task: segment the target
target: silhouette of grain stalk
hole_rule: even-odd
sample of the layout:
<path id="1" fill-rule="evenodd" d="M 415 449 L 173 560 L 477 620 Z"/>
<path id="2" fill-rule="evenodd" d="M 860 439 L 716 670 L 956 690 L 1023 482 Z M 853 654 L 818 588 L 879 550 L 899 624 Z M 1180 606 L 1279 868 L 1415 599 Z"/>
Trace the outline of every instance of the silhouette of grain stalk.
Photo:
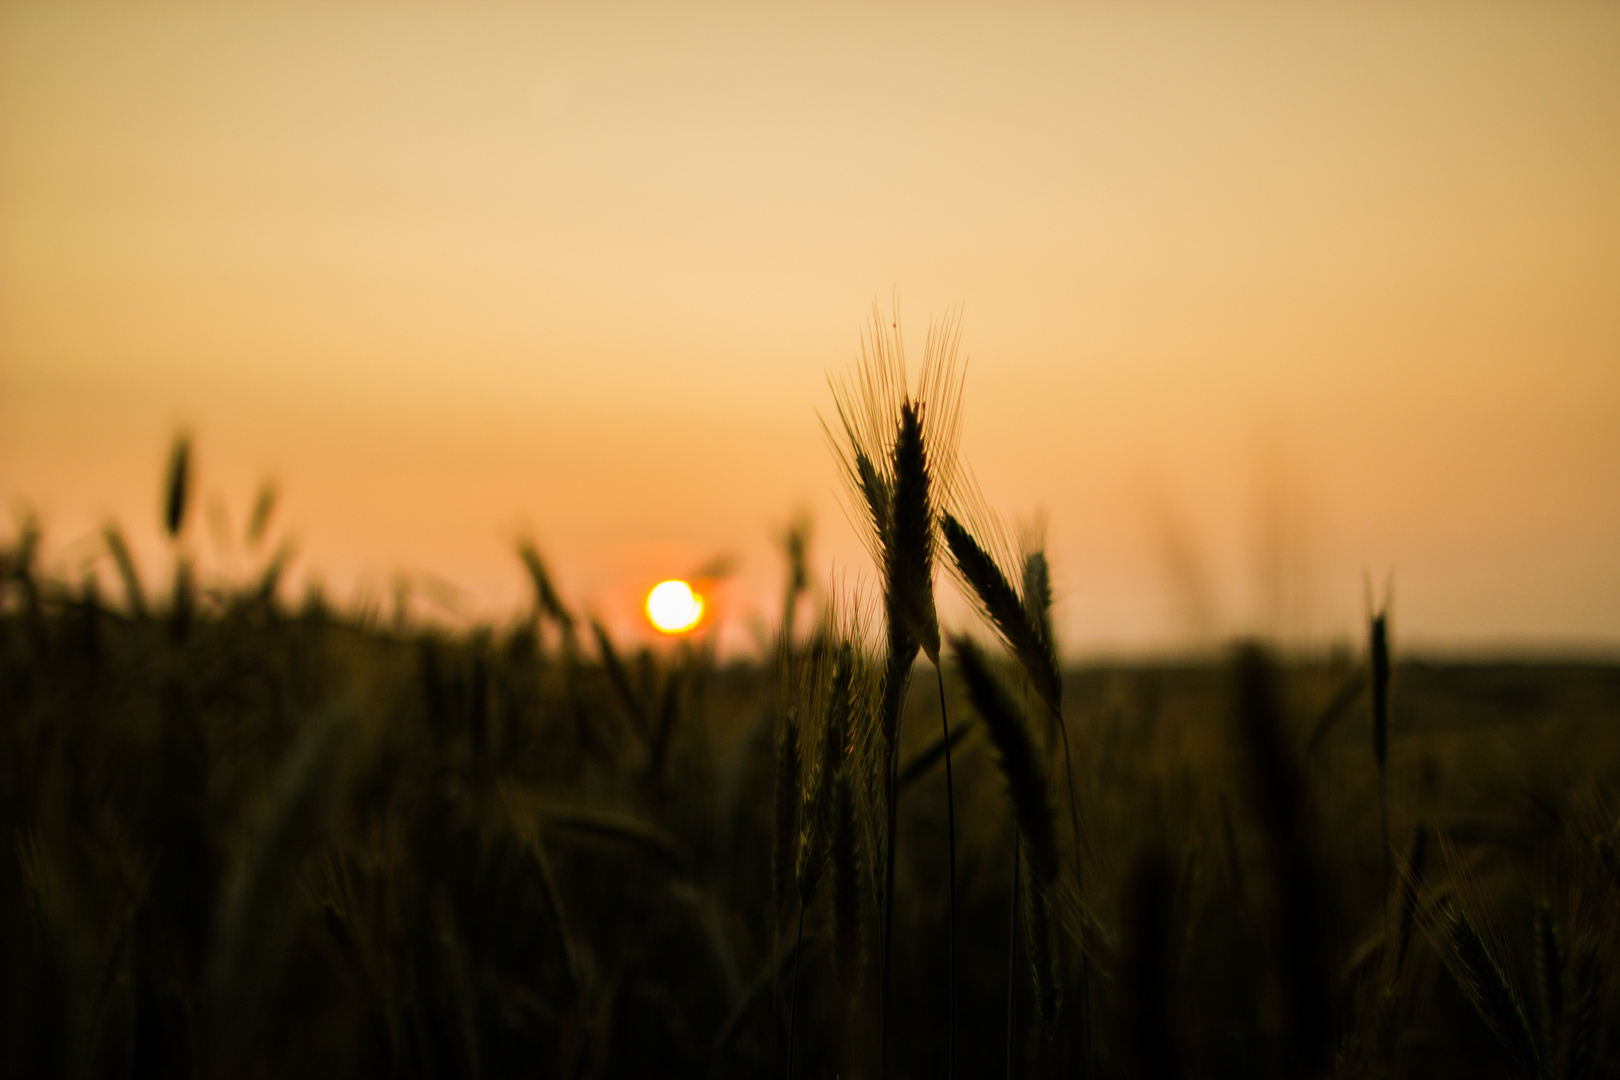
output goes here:
<path id="1" fill-rule="evenodd" d="M 960 384 L 954 365 L 960 326 L 953 315 L 930 327 L 918 394 L 909 394 L 898 316 L 887 325 L 874 305 L 872 328 L 863 338 L 861 358 L 850 381 L 831 383 L 842 434 L 822 422 L 850 490 L 860 533 L 881 574 L 886 640 L 880 719 L 884 751 L 882 781 L 885 815 L 879 1003 L 879 1076 L 887 1076 L 889 988 L 893 953 L 893 917 L 898 821 L 900 727 L 911 671 L 919 649 L 940 668 L 940 636 L 932 583 L 936 523 L 934 507 L 950 500 Z M 939 674 L 942 726 L 944 734 L 949 858 L 949 940 L 950 966 L 949 1071 L 954 1072 L 956 1037 L 956 954 L 954 783 L 942 678 Z"/>
<path id="2" fill-rule="evenodd" d="M 778 1051 L 781 950 L 781 924 L 787 892 L 788 851 L 800 796 L 798 770 L 798 725 L 793 703 L 778 721 L 775 820 L 773 836 L 773 895 L 771 1013 L 771 1067 L 774 1075 Z M 798 672 L 793 632 L 798 601 L 807 586 L 806 555 L 809 532 L 808 518 L 800 517 L 790 526 L 782 539 L 789 566 L 782 619 L 777 638 L 777 665 L 781 691 L 791 693 L 796 689 L 787 685 Z M 795 1013 L 799 947 L 795 946 L 794 981 Z M 791 1024 L 790 1020 L 789 1067 L 791 1071 Z M 798 943 L 802 946 L 802 910 Z"/>
<path id="3" fill-rule="evenodd" d="M 805 915 L 828 860 L 828 852 L 844 808 L 837 805 L 839 788 L 847 785 L 848 732 L 855 651 L 846 642 L 829 649 L 830 661 L 816 664 L 813 675 L 817 692 L 813 710 L 819 721 L 816 752 L 812 755 L 809 773 L 803 784 L 794 878 L 800 908 L 794 955 L 802 956 Z M 790 1008 L 787 1077 L 793 1075 L 800 962 L 795 960 Z M 838 838 L 838 859 L 847 859 L 842 838 Z"/>
<path id="4" fill-rule="evenodd" d="M 955 515 L 942 514 L 941 531 L 951 556 L 955 576 L 1025 673 L 1062 740 L 1072 838 L 1074 879 L 1077 892 L 1083 897 L 1078 814 L 1069 741 L 1061 707 L 1062 686 L 1051 622 L 1052 598 L 1048 563 L 1039 543 L 1031 538 L 1022 560 L 1021 591 L 1016 590 L 994 556 Z M 1092 1061 L 1089 998 L 1089 958 L 1082 940 L 1080 1001 L 1082 1050 L 1087 1075 Z M 963 491 L 964 514 L 979 521 L 979 534 L 1000 540 L 1000 528 L 975 491 Z M 1015 851 L 1014 907 L 1018 905 L 1017 859 Z"/>
<path id="5" fill-rule="evenodd" d="M 972 703 L 992 744 L 1004 780 L 1015 823 L 1014 873 L 1010 916 L 1007 1036 L 1009 1078 L 1014 1070 L 1014 961 L 1016 954 L 1016 930 L 1021 910 L 1038 1012 L 1050 1039 L 1061 1000 L 1054 955 L 1050 905 L 1059 872 L 1055 814 L 1043 757 L 1024 711 L 993 673 L 981 649 L 965 636 L 953 636 L 951 643 Z"/>
<path id="6" fill-rule="evenodd" d="M 1392 850 L 1390 842 L 1387 785 L 1390 661 L 1386 608 L 1371 616 L 1369 624 L 1369 659 L 1371 679 L 1371 712 L 1373 749 L 1377 775 L 1382 867 L 1384 872 L 1384 895 L 1390 897 L 1393 886 Z M 1386 919 L 1386 937 L 1389 930 Z"/>

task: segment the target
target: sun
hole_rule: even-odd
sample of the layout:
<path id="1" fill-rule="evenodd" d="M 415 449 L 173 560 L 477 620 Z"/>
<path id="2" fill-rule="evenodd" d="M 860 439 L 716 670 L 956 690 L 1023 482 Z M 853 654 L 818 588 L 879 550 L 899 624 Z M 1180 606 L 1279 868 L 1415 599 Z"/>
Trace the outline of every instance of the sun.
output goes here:
<path id="1" fill-rule="evenodd" d="M 646 609 L 649 620 L 660 631 L 667 634 L 678 634 L 692 629 L 701 618 L 704 607 L 703 599 L 695 593 L 687 582 L 679 580 L 667 580 L 657 585 L 649 592 L 646 603 Z"/>

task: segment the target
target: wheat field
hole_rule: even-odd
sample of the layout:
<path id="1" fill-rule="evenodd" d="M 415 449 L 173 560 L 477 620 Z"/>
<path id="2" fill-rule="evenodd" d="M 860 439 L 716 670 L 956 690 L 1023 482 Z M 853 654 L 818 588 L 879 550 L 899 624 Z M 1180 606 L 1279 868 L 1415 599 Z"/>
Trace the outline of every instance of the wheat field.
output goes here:
<path id="1" fill-rule="evenodd" d="M 1012 538 L 951 460 L 956 392 L 950 324 L 933 335 L 915 394 L 877 319 L 827 429 L 879 582 L 866 596 L 835 587 L 808 631 L 791 632 L 808 592 L 804 531 L 784 544 L 784 618 L 769 656 L 724 661 L 696 637 L 662 650 L 627 649 L 559 592 L 537 547 L 521 545 L 534 603 L 506 622 L 457 632 L 335 606 L 317 593 L 286 603 L 269 490 L 247 529 L 261 564 L 250 576 L 205 576 L 176 554 L 172 591 L 154 596 L 116 526 L 103 536 L 122 594 L 41 574 L 39 525 L 27 521 L 4 547 L 0 593 L 0 1060 L 11 1076 L 598 1077 L 688 1076 L 1481 1077 L 1601 1078 L 1620 1060 L 1620 670 L 1597 664 L 1427 662 L 1400 654 L 1382 611 L 1371 619 L 1362 651 L 1296 657 L 1247 641 L 1208 661 L 1069 666 L 1053 636 L 1047 560 L 1037 537 Z M 190 446 L 179 441 L 171 458 L 161 517 L 173 536 L 187 517 Z M 934 590 L 961 589 L 983 617 L 975 626 L 940 625 Z"/>

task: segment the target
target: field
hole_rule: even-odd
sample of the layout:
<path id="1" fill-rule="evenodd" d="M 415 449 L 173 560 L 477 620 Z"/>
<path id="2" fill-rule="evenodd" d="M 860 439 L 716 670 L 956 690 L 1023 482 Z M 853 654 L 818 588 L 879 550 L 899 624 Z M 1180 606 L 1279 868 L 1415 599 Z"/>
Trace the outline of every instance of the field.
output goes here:
<path id="1" fill-rule="evenodd" d="M 0 865 L 5 984 L 1 1045 L 8 1075 L 599 1076 L 768 1074 L 784 1073 L 790 1025 L 799 1075 L 875 1075 L 876 874 L 857 869 L 858 926 L 836 928 L 829 880 L 811 895 L 798 945 L 798 901 L 773 893 L 773 832 L 784 680 L 769 664 L 721 665 L 697 647 L 620 657 L 603 638 L 585 647 L 560 603 L 502 629 L 459 635 L 379 627 L 311 603 L 286 611 L 257 588 L 179 596 L 141 610 L 30 577 L 26 543 L 10 549 L 0 644 L 1 814 L 10 849 Z M 1608 667 L 1394 664 L 1386 780 L 1395 875 L 1386 888 L 1364 657 L 1278 664 L 1253 651 L 1231 664 L 1066 670 L 1063 680 L 1079 812 L 1084 889 L 1054 888 L 1056 994 L 1045 1018 L 1022 946 L 1007 1001 L 1012 820 L 995 749 L 948 662 L 957 837 L 958 1073 L 991 1076 L 1009 1066 L 1027 1075 L 1075 1075 L 1083 1066 L 1079 940 L 1086 942 L 1093 1075 L 1601 1076 L 1616 1052 L 1614 778 L 1620 774 L 1620 672 Z M 891 1075 L 944 1075 L 948 1042 L 947 836 L 935 680 L 924 666 L 905 702 L 890 1030 Z M 1281 765 L 1303 799 L 1295 852 L 1265 818 L 1252 740 L 1233 710 L 1275 700 Z M 1320 891 L 1320 916 L 1299 930 L 1290 911 L 1302 872 Z M 1302 1045 L 1301 993 L 1321 995 L 1321 1046 Z M 853 933 L 860 952 L 840 971 L 836 946 Z M 1294 986 L 1302 958 L 1320 986 Z"/>
<path id="2" fill-rule="evenodd" d="M 837 451 L 882 584 L 874 604 L 832 588 L 825 611 L 807 611 L 804 534 L 786 541 L 783 614 L 772 656 L 722 663 L 699 636 L 629 651 L 560 595 L 538 550 L 523 544 L 534 604 L 504 624 L 457 632 L 335 607 L 314 591 L 296 606 L 280 599 L 285 556 L 271 553 L 246 581 L 203 576 L 176 545 L 169 595 L 153 597 L 115 525 L 103 536 L 122 594 L 42 576 L 31 521 L 0 554 L 0 1067 L 14 1076 L 587 1077 L 697 1076 L 1600 1077 L 1620 1058 L 1620 668 L 1599 665 L 1426 663 L 1393 650 L 1385 613 L 1372 615 L 1362 652 L 1291 657 L 1250 641 L 1202 662 L 1064 667 L 1053 635 L 1048 567 L 1038 536 L 1012 543 L 976 494 L 952 483 L 951 333 L 932 335 L 919 398 L 909 396 L 875 321 L 869 361 L 840 389 Z M 975 603 L 985 623 L 975 635 L 939 625 L 933 593 L 943 568 Z M 186 518 L 189 448 L 179 442 L 171 462 L 163 523 L 177 538 Z M 261 551 L 272 504 L 262 499 L 246 539 Z"/>

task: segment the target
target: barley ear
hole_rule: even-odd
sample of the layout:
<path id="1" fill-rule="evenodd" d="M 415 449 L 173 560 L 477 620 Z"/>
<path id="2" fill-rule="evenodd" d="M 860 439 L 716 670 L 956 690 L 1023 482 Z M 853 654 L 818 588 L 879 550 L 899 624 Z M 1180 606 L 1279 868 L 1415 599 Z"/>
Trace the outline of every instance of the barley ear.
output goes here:
<path id="1" fill-rule="evenodd" d="M 980 648 L 965 636 L 953 635 L 951 643 L 971 700 L 996 751 L 997 760 L 1032 869 L 1038 881 L 1048 885 L 1056 879 L 1058 868 L 1053 809 L 1048 779 L 1026 716 L 992 671 Z"/>
<path id="2" fill-rule="evenodd" d="M 820 879 L 824 864 L 831 827 L 833 786 L 843 764 L 850 686 L 850 662 L 846 652 L 835 661 L 828 698 L 823 707 L 824 714 L 818 754 L 812 768 L 805 804 L 800 815 L 799 845 L 796 866 L 796 882 L 801 903 L 808 904 Z"/>
<path id="3" fill-rule="evenodd" d="M 788 579 L 784 594 L 783 611 L 779 635 L 780 641 L 779 648 L 784 656 L 790 659 L 794 653 L 794 636 L 799 599 L 808 587 L 807 554 L 810 538 L 810 521 L 807 515 L 801 514 L 790 525 L 781 539 L 788 564 Z"/>
<path id="4" fill-rule="evenodd" d="M 1052 595 L 1049 565 L 1043 550 L 1030 550 L 1025 557 L 1023 571 L 1022 594 L 1031 625 L 1037 632 L 1041 642 L 1050 651 L 1054 637 L 1051 622 Z"/>
<path id="5" fill-rule="evenodd" d="M 102 535 L 108 550 L 112 556 L 124 586 L 130 614 L 137 619 L 146 617 L 146 609 L 144 593 L 133 558 L 119 526 L 115 523 L 109 522 L 103 526 Z"/>
<path id="6" fill-rule="evenodd" d="M 1522 1066 L 1529 1066 L 1538 1059 L 1530 1025 L 1521 1002 L 1497 956 L 1487 944 L 1473 921 L 1457 904 L 1448 901 L 1442 909 L 1441 916 L 1450 945 L 1447 958 L 1454 977 L 1481 1017 L 1501 1041 L 1511 1058 Z"/>
<path id="7" fill-rule="evenodd" d="M 575 621 L 572 614 L 561 601 L 542 558 L 531 540 L 525 538 L 518 541 L 517 551 L 529 575 L 535 594 L 536 611 L 548 614 L 564 631 L 571 631 Z"/>
<path id="8" fill-rule="evenodd" d="M 256 496 L 244 537 L 249 546 L 256 549 L 264 539 L 274 512 L 278 498 L 278 489 L 272 480 L 267 479 L 261 485 Z"/>
<path id="9" fill-rule="evenodd" d="M 638 738 L 645 741 L 649 738 L 649 725 L 644 707 L 630 681 L 629 676 L 606 628 L 598 619 L 592 617 L 590 624 L 598 645 L 599 653 L 610 684 L 626 710 Z"/>
<path id="10" fill-rule="evenodd" d="M 171 538 L 177 537 L 183 523 L 187 504 L 190 468 L 190 439 L 185 433 L 177 435 L 172 446 L 166 482 L 163 523 L 166 531 Z"/>
<path id="11" fill-rule="evenodd" d="M 933 591 L 934 523 L 930 489 L 929 463 L 924 438 L 921 403 L 904 402 L 893 452 L 894 482 L 887 573 L 887 587 L 891 620 L 898 620 L 908 635 L 937 666 L 939 659 L 940 635 Z"/>
<path id="12" fill-rule="evenodd" d="M 891 486 L 887 479 L 879 473 L 871 458 L 858 446 L 854 451 L 856 480 L 869 516 L 869 524 L 880 550 L 888 545 L 890 533 L 892 502 Z"/>
<path id="13" fill-rule="evenodd" d="M 1390 664 L 1386 613 L 1380 612 L 1371 619 L 1369 650 L 1370 654 L 1373 746 L 1376 767 L 1382 865 L 1384 869 L 1384 885 L 1386 897 L 1392 889 L 1392 853 L 1390 843 L 1387 786 L 1387 774 Z"/>
<path id="14" fill-rule="evenodd" d="M 1010 650 L 1028 672 L 1038 696 L 1055 714 L 1061 709 L 1061 684 L 1053 652 L 1048 648 L 1030 615 L 1030 611 L 992 557 L 962 523 L 949 512 L 941 515 L 940 528 L 956 572 L 968 587 L 981 610 Z"/>

